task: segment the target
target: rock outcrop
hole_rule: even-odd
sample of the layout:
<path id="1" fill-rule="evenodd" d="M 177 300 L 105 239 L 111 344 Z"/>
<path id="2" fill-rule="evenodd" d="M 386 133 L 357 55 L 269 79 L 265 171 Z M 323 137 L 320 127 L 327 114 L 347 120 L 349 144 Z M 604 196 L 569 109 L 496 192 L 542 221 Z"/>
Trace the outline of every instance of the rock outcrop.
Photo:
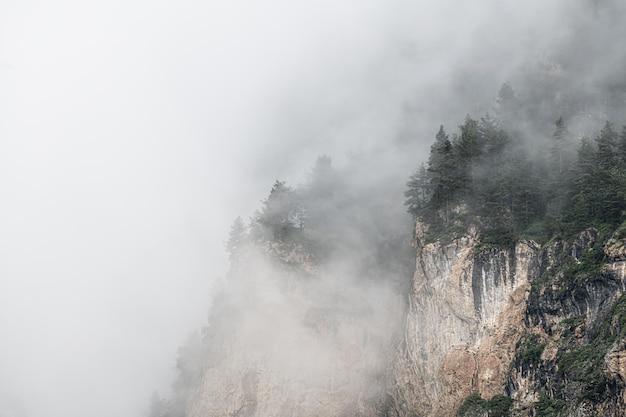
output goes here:
<path id="1" fill-rule="evenodd" d="M 443 416 L 452 415 L 465 397 L 474 391 L 488 397 L 501 393 L 507 376 L 509 365 L 515 354 L 515 344 L 524 325 L 524 314 L 531 280 L 539 274 L 538 245 L 533 242 L 520 242 L 510 250 L 478 249 L 477 237 L 471 234 L 443 245 L 439 242 L 422 245 L 420 241 L 423 235 L 418 224 L 417 235 L 417 257 L 416 270 L 410 297 L 410 306 L 407 314 L 405 343 L 395 364 L 394 409 L 393 414 L 399 416 Z"/>
<path id="2" fill-rule="evenodd" d="M 446 243 L 436 242 L 425 244 L 421 224 L 416 225 L 416 268 L 406 304 L 402 295 L 373 280 L 358 280 L 354 271 L 345 266 L 321 267 L 299 249 L 293 253 L 277 245 L 249 252 L 232 272 L 230 281 L 214 302 L 210 319 L 206 366 L 187 407 L 187 417 L 222 416 L 351 416 L 438 417 L 455 416 L 470 393 L 486 400 L 503 396 L 513 401 L 509 411 L 516 417 L 543 415 L 578 416 L 614 416 L 626 413 L 626 244 L 622 238 L 600 239 L 597 229 L 586 230 L 571 242 L 555 241 L 542 248 L 535 241 L 520 241 L 507 250 L 483 247 L 474 231 Z"/>
<path id="3" fill-rule="evenodd" d="M 417 265 L 407 315 L 404 344 L 399 350 L 394 370 L 394 382 L 390 389 L 389 416 L 454 416 L 470 393 L 476 393 L 485 399 L 506 395 L 514 401 L 511 410 L 515 416 L 543 415 L 541 410 L 552 410 L 564 416 L 617 416 L 625 413 L 626 301 L 623 297 L 626 277 L 626 246 L 623 240 L 612 238 L 603 247 L 599 242 L 599 232 L 594 229 L 585 230 L 573 242 L 555 241 L 541 249 L 534 241 L 519 241 L 511 249 L 487 249 L 481 247 L 475 235 L 460 237 L 447 244 L 435 243 L 421 244 L 422 231 L 418 223 L 417 234 Z"/>

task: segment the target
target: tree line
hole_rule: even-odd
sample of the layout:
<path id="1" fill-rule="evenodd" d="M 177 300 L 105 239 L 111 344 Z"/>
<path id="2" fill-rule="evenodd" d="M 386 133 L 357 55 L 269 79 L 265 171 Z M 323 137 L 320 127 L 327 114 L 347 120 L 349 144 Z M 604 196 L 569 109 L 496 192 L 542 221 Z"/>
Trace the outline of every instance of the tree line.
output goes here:
<path id="1" fill-rule="evenodd" d="M 494 117 L 487 115 L 477 120 L 468 116 L 451 137 L 441 125 L 431 146 L 427 163 L 421 165 L 409 179 L 405 195 L 408 212 L 430 226 L 431 236 L 464 230 L 471 225 L 479 227 L 484 243 L 509 244 L 522 237 L 544 240 L 556 235 L 579 231 L 591 225 L 616 225 L 622 222 L 626 208 L 626 125 L 619 134 L 611 122 L 607 121 L 593 140 L 583 137 L 577 145 L 562 116 L 555 121 L 552 135 L 541 140 L 524 136 L 512 121 L 514 116 L 503 99 L 500 108 L 502 112 Z M 507 97 L 511 97 L 510 85 L 504 86 Z"/>

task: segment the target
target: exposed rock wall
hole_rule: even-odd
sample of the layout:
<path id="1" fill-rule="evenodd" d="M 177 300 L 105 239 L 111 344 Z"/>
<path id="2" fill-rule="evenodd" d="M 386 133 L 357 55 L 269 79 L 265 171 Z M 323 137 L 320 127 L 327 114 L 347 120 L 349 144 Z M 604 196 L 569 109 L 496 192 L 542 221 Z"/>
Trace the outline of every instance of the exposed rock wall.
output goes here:
<path id="1" fill-rule="evenodd" d="M 251 252 L 233 272 L 231 280 L 212 307 L 207 363 L 187 409 L 187 417 L 277 416 L 454 417 L 464 399 L 473 391 L 486 399 L 505 394 L 513 399 L 512 416 L 519 417 L 542 415 L 538 410 L 558 410 L 561 416 L 576 417 L 626 415 L 626 277 L 626 245 L 623 239 L 611 238 L 600 248 L 598 231 L 590 228 L 572 242 L 556 241 L 543 248 L 533 241 L 521 241 L 509 249 L 482 248 L 474 232 L 445 244 L 439 242 L 423 244 L 423 230 L 418 223 L 416 231 L 416 267 L 406 305 L 399 294 L 364 280 L 353 281 L 354 273 L 334 268 L 332 275 L 316 266 L 304 253 L 282 253 L 283 247 L 268 247 L 277 255 L 270 259 Z"/>
<path id="2" fill-rule="evenodd" d="M 624 295 L 626 275 L 626 243 L 614 237 L 600 248 L 598 230 L 590 229 L 582 233 L 573 242 L 555 241 L 543 248 L 531 241 L 520 241 L 511 249 L 480 249 L 476 237 L 470 234 L 444 245 L 438 242 L 421 245 L 422 230 L 418 223 L 416 236 L 417 262 L 406 322 L 404 343 L 399 350 L 394 370 L 395 382 L 391 388 L 387 415 L 407 417 L 420 416 L 438 417 L 455 416 L 464 398 L 474 391 L 486 399 L 505 394 L 514 400 L 511 412 L 517 417 L 530 417 L 551 410 L 561 416 L 626 416 L 626 299 Z"/>
<path id="3" fill-rule="evenodd" d="M 530 282 L 539 272 L 538 256 L 539 246 L 533 242 L 520 242 L 511 250 L 477 250 L 478 239 L 472 235 L 459 238 L 446 245 L 437 242 L 424 245 L 420 244 L 422 233 L 418 223 L 417 234 L 417 263 L 407 316 L 405 341 L 395 365 L 394 408 L 392 414 L 400 416 L 451 416 L 464 398 L 474 390 L 490 397 L 501 392 L 506 379 L 509 364 L 513 357 L 519 332 L 523 326 L 524 314 Z"/>
<path id="4" fill-rule="evenodd" d="M 598 243 L 599 233 L 595 228 L 583 232 L 573 243 L 555 242 L 542 252 L 543 276 L 533 287 L 528 302 L 525 321 L 527 334 L 532 334 L 542 356 L 529 360 L 522 360 L 530 347 L 520 344 L 518 357 L 512 366 L 506 389 L 507 393 L 518 401 L 516 416 L 532 416 L 537 408 L 550 407 L 558 410 L 561 416 L 573 417 L 602 416 L 606 417 L 626 415 L 626 392 L 624 360 L 626 356 L 626 299 L 624 295 L 626 279 L 623 254 L 626 247 L 624 240 L 613 238 L 604 244 Z"/>

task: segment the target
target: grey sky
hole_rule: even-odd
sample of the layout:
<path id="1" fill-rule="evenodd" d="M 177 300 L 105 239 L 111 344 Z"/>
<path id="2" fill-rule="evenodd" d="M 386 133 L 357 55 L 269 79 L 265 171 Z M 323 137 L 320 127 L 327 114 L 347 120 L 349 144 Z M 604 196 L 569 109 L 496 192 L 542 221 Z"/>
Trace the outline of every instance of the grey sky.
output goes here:
<path id="1" fill-rule="evenodd" d="M 414 125 L 418 143 L 428 144 L 441 122 L 459 123 L 466 112 L 494 96 L 507 74 L 531 53 L 541 53 L 532 36 L 543 39 L 557 6 L 525 1 L 523 9 L 513 2 L 486 0 L 477 2 L 360 0 L 303 2 L 283 1 L 69 1 L 4 0 L 0 5 L 0 332 L 0 402 L 19 400 L 31 417 L 136 416 L 146 407 L 152 389 L 166 390 L 171 381 L 176 349 L 189 331 L 204 324 L 212 280 L 228 268 L 223 246 L 231 222 L 238 214 L 248 218 L 277 178 L 297 183 L 318 154 L 327 153 L 340 162 L 346 153 L 379 148 L 388 151 L 405 123 Z M 467 76 L 471 82 L 462 88 L 454 83 Z"/>

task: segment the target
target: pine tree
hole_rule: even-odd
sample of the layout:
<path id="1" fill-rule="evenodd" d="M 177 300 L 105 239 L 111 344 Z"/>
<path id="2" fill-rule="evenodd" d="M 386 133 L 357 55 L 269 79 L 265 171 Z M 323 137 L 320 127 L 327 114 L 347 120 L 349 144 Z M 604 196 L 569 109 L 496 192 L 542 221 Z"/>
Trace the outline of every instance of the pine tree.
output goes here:
<path id="1" fill-rule="evenodd" d="M 323 198 L 328 198 L 332 195 L 337 184 L 338 179 L 332 165 L 332 160 L 329 156 L 324 154 L 318 157 L 308 176 L 309 180 L 307 186 L 309 195 L 314 199 Z"/>
<path id="2" fill-rule="evenodd" d="M 276 180 L 267 199 L 263 201 L 263 206 L 261 210 L 256 212 L 253 218 L 253 226 L 252 235 L 257 240 L 282 240 L 286 238 L 296 230 L 303 228 L 304 218 L 304 210 L 299 203 L 297 193 L 283 181 Z"/>
<path id="3" fill-rule="evenodd" d="M 480 141 L 479 142 L 484 144 L 484 149 L 485 157 L 489 159 L 499 156 L 506 148 L 510 141 L 506 132 L 498 127 L 496 120 L 488 113 L 480 119 L 477 126 L 480 137 Z"/>
<path id="4" fill-rule="evenodd" d="M 582 138 L 578 153 L 578 158 L 576 163 L 574 173 L 575 193 L 573 200 L 572 215 L 576 223 L 582 225 L 597 217 L 597 200 L 598 196 L 596 195 L 597 185 L 596 164 L 597 158 L 595 149 L 588 138 Z"/>
<path id="5" fill-rule="evenodd" d="M 241 217 L 239 215 L 233 222 L 230 230 L 229 237 L 225 245 L 228 253 L 229 253 L 229 259 L 232 260 L 236 259 L 239 251 L 242 246 L 245 242 L 247 235 L 247 230 L 245 225 Z"/>
<path id="6" fill-rule="evenodd" d="M 444 223 L 448 223 L 451 205 L 455 197 L 456 191 L 460 188 L 462 180 L 458 164 L 458 160 L 448 136 L 441 125 L 436 137 L 435 142 L 431 147 L 431 150 L 428 165 L 429 186 L 430 198 L 427 208 L 434 212 L 439 210 L 443 210 L 443 219 Z"/>
<path id="7" fill-rule="evenodd" d="M 515 122 L 519 116 L 519 112 L 520 104 L 512 87 L 509 82 L 505 82 L 501 87 L 498 93 L 498 96 L 496 100 L 496 116 L 501 125 L 508 129 L 513 129 Z"/>
<path id="8" fill-rule="evenodd" d="M 408 206 L 407 211 L 414 216 L 418 216 L 427 203 L 430 197 L 429 175 L 426 166 L 423 162 L 419 169 L 412 175 L 410 177 L 407 183 L 408 189 L 404 194 L 407 199 L 404 204 Z"/>
<path id="9" fill-rule="evenodd" d="M 618 135 L 615 131 L 611 122 L 607 121 L 596 138 L 597 150 L 596 155 L 598 167 L 603 170 L 610 170 L 618 163 L 618 153 L 617 149 L 618 141 Z"/>
<path id="10" fill-rule="evenodd" d="M 552 228 L 556 228 L 561 219 L 566 206 L 567 196 L 570 182 L 568 166 L 570 162 L 568 147 L 570 134 L 562 116 L 555 121 L 555 129 L 552 135 L 552 140 L 551 145 L 548 150 L 547 167 L 547 177 L 545 195 L 546 193 L 549 216 L 548 221 Z"/>
<path id="11" fill-rule="evenodd" d="M 552 177 L 554 178 L 562 175 L 564 170 L 564 164 L 563 155 L 567 137 L 569 134 L 562 116 L 555 121 L 555 130 L 552 136 L 553 138 L 552 145 L 549 150 L 550 160 L 550 165 L 555 167 L 549 171 L 552 172 Z"/>
<path id="12" fill-rule="evenodd" d="M 622 132 L 619 138 L 619 141 L 617 146 L 617 150 L 618 158 L 620 163 L 626 165 L 626 125 L 625 125 L 623 126 L 622 127 Z"/>
<path id="13" fill-rule="evenodd" d="M 459 126 L 460 131 L 460 135 L 455 145 L 458 155 L 458 161 L 463 170 L 463 182 L 462 186 L 467 192 L 471 192 L 472 187 L 476 173 L 474 172 L 478 159 L 481 155 L 485 144 L 484 139 L 481 135 L 478 126 L 478 122 L 467 115 L 464 125 Z"/>

